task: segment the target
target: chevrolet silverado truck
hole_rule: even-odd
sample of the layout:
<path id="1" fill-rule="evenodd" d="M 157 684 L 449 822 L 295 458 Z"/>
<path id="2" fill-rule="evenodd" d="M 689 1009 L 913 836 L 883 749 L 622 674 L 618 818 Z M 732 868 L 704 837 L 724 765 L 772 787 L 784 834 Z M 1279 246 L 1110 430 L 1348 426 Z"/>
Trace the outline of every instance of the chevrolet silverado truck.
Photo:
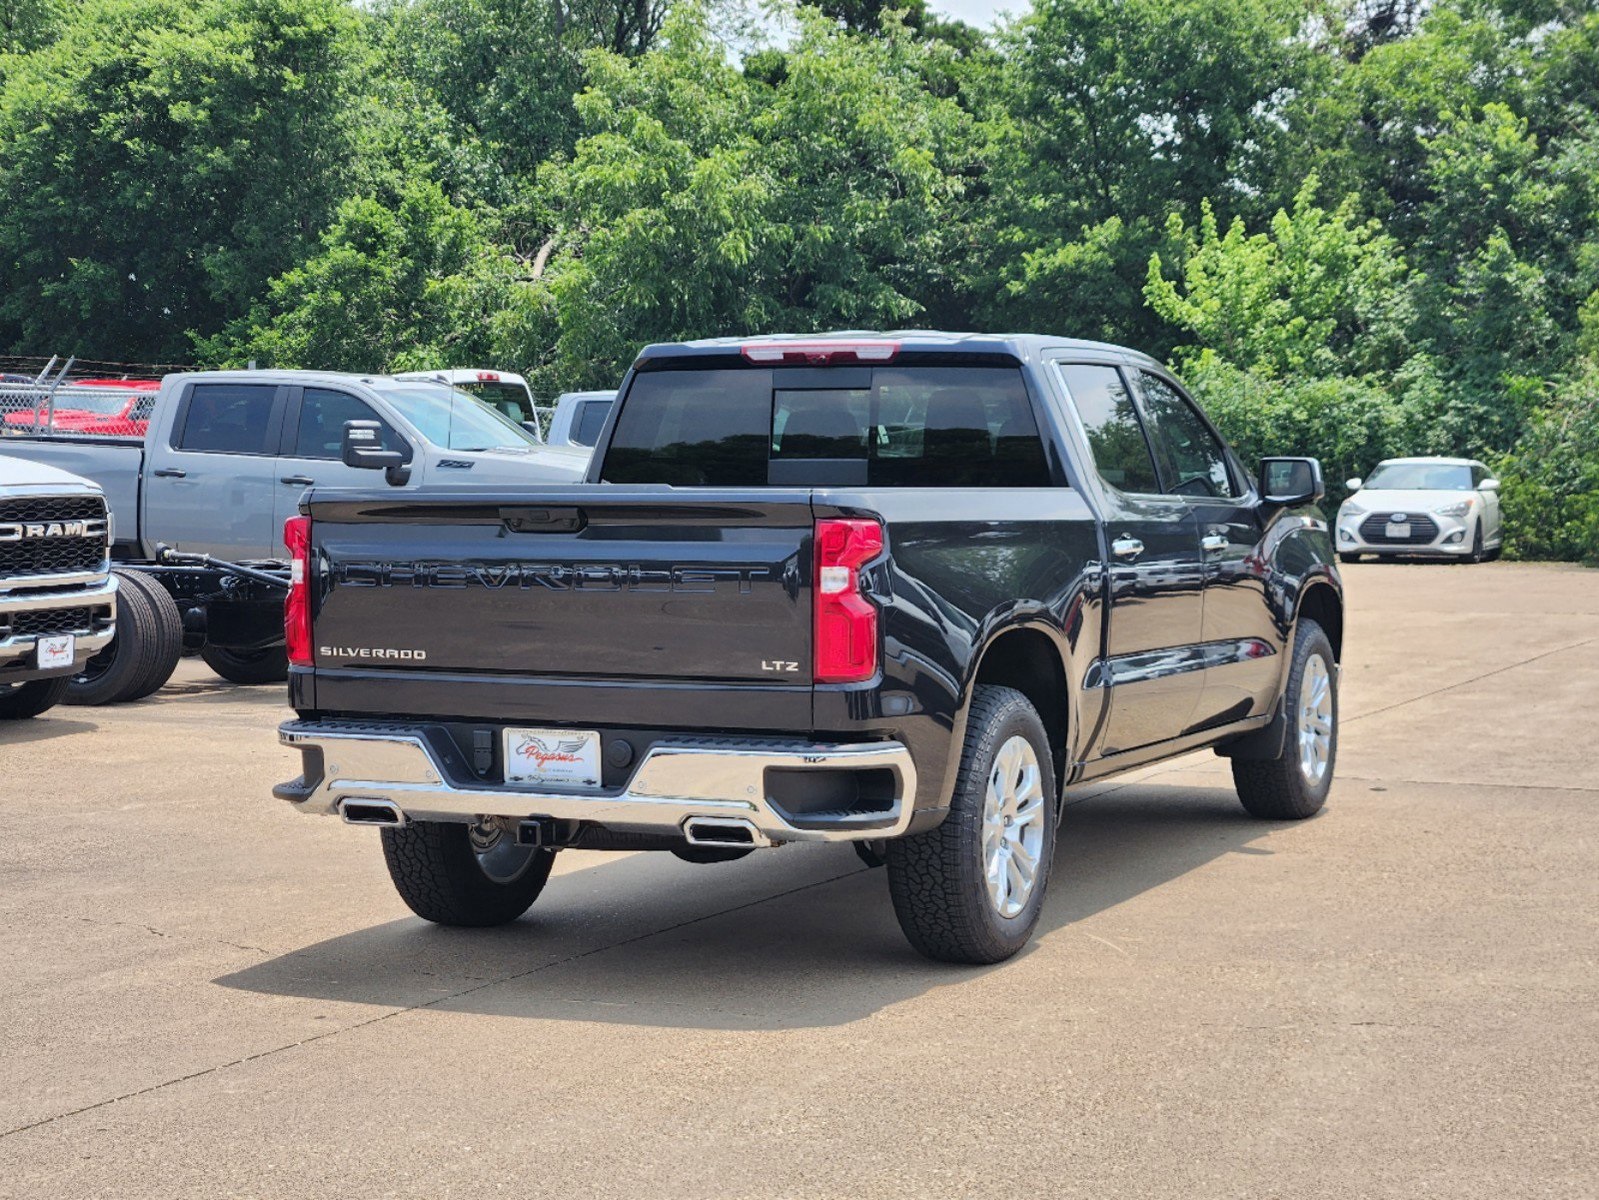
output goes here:
<path id="1" fill-rule="evenodd" d="M 293 718 L 279 734 L 301 757 L 301 775 L 274 790 L 298 810 L 379 827 L 387 865 L 402 899 L 424 919 L 456 926 L 514 921 L 540 894 L 560 849 L 663 850 L 703 863 L 794 842 L 848 842 L 885 872 L 895 912 L 913 947 L 937 960 L 988 964 L 1018 952 L 1040 919 L 1066 787 L 1207 747 L 1229 757 L 1242 806 L 1257 819 L 1304 819 L 1321 809 L 1334 774 L 1343 602 L 1315 459 L 1269 458 L 1251 475 L 1165 368 L 1130 349 L 1058 338 L 909 333 L 652 344 L 635 361 L 605 422 L 585 486 L 481 489 L 444 496 L 308 491 L 285 529 L 295 575 L 285 612 Z"/>
<path id="2" fill-rule="evenodd" d="M 3 438 L 4 452 L 71 471 L 101 484 L 115 522 L 114 555 L 126 578 L 136 574 L 167 595 L 151 598 L 151 613 L 131 612 L 122 633 L 72 681 L 68 702 L 108 705 L 144 696 L 168 679 L 181 651 L 198 652 L 221 677 L 240 684 L 281 683 L 286 673 L 281 614 L 289 557 L 278 533 L 306 488 L 365 483 L 370 473 L 347 465 L 342 457 L 344 424 L 352 420 L 374 423 L 381 445 L 401 457 L 390 476 L 404 489 L 430 491 L 476 480 L 498 482 L 579 482 L 587 470 L 587 450 L 547 447 L 525 429 L 445 382 L 300 371 L 186 372 L 167 376 L 154 396 L 143 437 L 113 437 L 57 432 Z"/>
<path id="3" fill-rule="evenodd" d="M 0 720 L 34 717 L 63 701 L 70 679 L 112 639 L 115 629 L 118 583 L 110 571 L 110 525 L 103 495 L 93 483 L 53 468 L 0 456 Z"/>

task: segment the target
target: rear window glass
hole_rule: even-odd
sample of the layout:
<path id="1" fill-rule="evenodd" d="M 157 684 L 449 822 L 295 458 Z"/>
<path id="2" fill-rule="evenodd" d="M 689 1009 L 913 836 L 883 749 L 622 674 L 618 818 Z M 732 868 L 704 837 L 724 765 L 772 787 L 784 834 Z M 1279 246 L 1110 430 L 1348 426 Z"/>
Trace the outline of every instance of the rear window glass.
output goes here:
<path id="1" fill-rule="evenodd" d="M 266 442 L 276 391 L 276 385 L 255 385 L 224 383 L 207 384 L 201 383 L 191 388 L 178 448 L 186 451 L 249 454 L 261 455 L 267 452 Z"/>
<path id="2" fill-rule="evenodd" d="M 784 371 L 747 369 L 654 372 L 638 375 L 623 403 L 602 474 L 607 481 L 695 486 L 825 485 L 981 487 L 1040 487 L 1053 482 L 1019 368 L 994 367 L 879 367 Z"/>
<path id="3" fill-rule="evenodd" d="M 612 402 L 607 400 L 586 402 L 582 405 L 572 440 L 579 445 L 594 446 L 603 427 Z"/>
<path id="4" fill-rule="evenodd" d="M 1061 364 L 1059 370 L 1084 427 L 1098 474 L 1104 481 L 1127 493 L 1156 493 L 1160 490 L 1150 449 L 1131 396 L 1118 370 L 1114 367 L 1088 364 Z"/>

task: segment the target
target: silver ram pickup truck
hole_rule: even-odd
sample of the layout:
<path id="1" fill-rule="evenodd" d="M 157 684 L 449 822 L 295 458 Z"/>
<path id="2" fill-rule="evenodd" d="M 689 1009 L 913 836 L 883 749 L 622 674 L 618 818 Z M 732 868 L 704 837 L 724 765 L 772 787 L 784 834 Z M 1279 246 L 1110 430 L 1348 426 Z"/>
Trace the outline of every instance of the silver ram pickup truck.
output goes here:
<path id="1" fill-rule="evenodd" d="M 144 435 L 121 437 L 54 431 L 0 436 L 0 452 L 74 472 L 100 484 L 115 522 L 114 558 L 123 581 L 151 594 L 148 605 L 128 606 L 117 641 L 73 680 L 68 700 L 85 704 L 117 703 L 147 695 L 169 677 L 181 650 L 196 652 L 222 677 L 243 685 L 281 682 L 287 674 L 281 615 L 290 559 L 281 532 L 308 487 L 371 486 L 372 474 L 345 455 L 345 427 L 351 421 L 364 425 L 375 446 L 400 458 L 387 477 L 398 493 L 578 482 L 586 475 L 589 453 L 581 447 L 546 447 L 524 428 L 445 382 L 306 371 L 260 370 L 178 373 L 162 379 Z"/>
<path id="2" fill-rule="evenodd" d="M 34 717 L 64 700 L 70 679 L 114 638 L 118 585 L 109 568 L 110 523 L 102 491 L 93 483 L 57 469 L 9 457 L 0 457 L 0 720 Z"/>

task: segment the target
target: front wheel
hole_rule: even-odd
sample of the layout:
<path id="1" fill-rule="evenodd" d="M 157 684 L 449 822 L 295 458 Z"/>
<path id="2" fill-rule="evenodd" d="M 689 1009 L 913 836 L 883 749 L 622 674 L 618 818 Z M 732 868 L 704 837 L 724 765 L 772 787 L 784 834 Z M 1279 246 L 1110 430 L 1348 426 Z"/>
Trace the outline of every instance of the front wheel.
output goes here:
<path id="1" fill-rule="evenodd" d="M 1019 952 L 1031 937 L 1040 915 L 1055 846 L 1058 799 L 1048 738 L 1035 708 L 1023 694 L 1011 688 L 983 685 L 975 688 L 960 765 L 946 821 L 929 832 L 886 842 L 887 875 L 896 914 L 907 939 L 921 954 L 939 961 L 976 964 L 997 963 Z"/>
<path id="2" fill-rule="evenodd" d="M 0 685 L 0 720 L 28 719 L 39 715 L 60 703 L 65 699 L 70 681 L 68 677 L 57 677 L 7 685 Z"/>
<path id="3" fill-rule="evenodd" d="M 457 822 L 412 822 L 400 827 L 382 829 L 383 849 L 389 872 L 400 896 L 416 915 L 440 925 L 477 927 L 499 925 L 514 921 L 530 908 L 543 889 L 552 868 L 555 851 L 518 845 L 513 835 L 491 821 L 471 826 Z"/>
<path id="4" fill-rule="evenodd" d="M 1294 820 L 1310 817 L 1322 808 L 1332 783 L 1337 749 L 1337 669 L 1330 642 L 1320 625 L 1306 617 L 1299 622 L 1284 702 L 1289 723 L 1279 757 L 1268 760 L 1233 758 L 1232 769 L 1236 791 L 1244 808 L 1259 819 Z"/>
<path id="5" fill-rule="evenodd" d="M 1362 556 L 1357 552 L 1339 552 L 1338 557 L 1340 562 L 1346 564 L 1350 564 L 1359 562 Z"/>
<path id="6" fill-rule="evenodd" d="M 1486 555 L 1481 521 L 1476 524 L 1473 540 L 1470 561 L 1474 564 L 1478 564 L 1484 561 Z"/>

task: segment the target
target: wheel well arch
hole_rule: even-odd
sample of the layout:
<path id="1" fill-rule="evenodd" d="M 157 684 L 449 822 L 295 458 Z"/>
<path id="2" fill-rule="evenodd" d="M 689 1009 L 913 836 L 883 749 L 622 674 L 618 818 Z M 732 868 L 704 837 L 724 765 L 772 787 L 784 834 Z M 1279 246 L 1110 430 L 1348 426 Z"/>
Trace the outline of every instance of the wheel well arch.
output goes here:
<path id="1" fill-rule="evenodd" d="M 1029 627 L 1014 627 L 997 633 L 984 647 L 972 685 L 989 684 L 1013 688 L 1025 695 L 1038 712 L 1050 743 L 1057 787 L 1062 786 L 1067 759 L 1067 739 L 1070 717 L 1066 676 L 1060 652 L 1052 638 L 1041 630 Z"/>
<path id="2" fill-rule="evenodd" d="M 1297 620 L 1308 618 L 1316 621 L 1327 635 L 1332 647 L 1335 661 L 1341 661 L 1341 652 L 1344 624 L 1343 603 L 1338 591 L 1329 583 L 1312 581 L 1302 590 L 1297 609 Z"/>

